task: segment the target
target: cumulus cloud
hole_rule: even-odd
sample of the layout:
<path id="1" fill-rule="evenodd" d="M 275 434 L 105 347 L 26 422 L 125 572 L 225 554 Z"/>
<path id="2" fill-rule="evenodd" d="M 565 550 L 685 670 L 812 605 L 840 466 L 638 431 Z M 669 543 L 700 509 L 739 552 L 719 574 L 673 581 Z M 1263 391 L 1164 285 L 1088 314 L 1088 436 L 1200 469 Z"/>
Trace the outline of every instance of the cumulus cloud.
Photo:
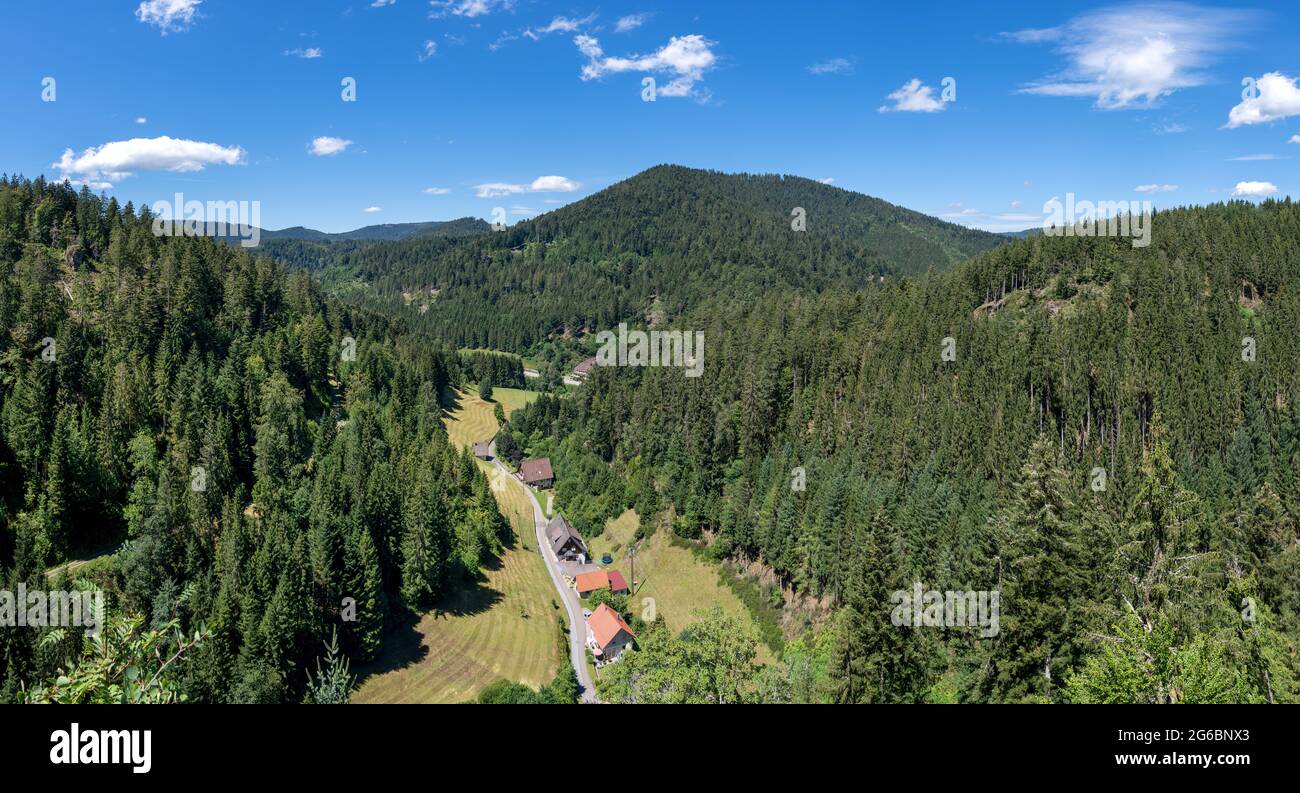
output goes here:
<path id="1" fill-rule="evenodd" d="M 488 15 L 497 11 L 507 11 L 512 10 L 515 4 L 514 0 L 430 0 L 431 9 L 430 18 L 440 18 L 448 16 L 459 16 L 469 18 L 474 18 Z"/>
<path id="2" fill-rule="evenodd" d="M 284 51 L 285 56 L 294 56 L 305 59 L 314 59 L 322 57 L 322 49 L 314 47 L 312 48 L 297 48 Z"/>
<path id="3" fill-rule="evenodd" d="M 527 185 L 498 182 L 481 184 L 476 186 L 476 196 L 480 198 L 491 198 L 528 193 L 541 193 L 572 192 L 577 190 L 581 187 L 580 183 L 562 176 L 551 175 L 537 177 L 532 183 Z"/>
<path id="4" fill-rule="evenodd" d="M 1025 30 L 1003 34 L 1004 38 L 1021 43 L 1053 43 L 1067 62 L 1063 70 L 1023 87 L 1021 92 L 1039 95 L 1094 98 L 1096 108 L 1109 110 L 1150 106 L 1179 89 L 1205 84 L 1209 80 L 1203 71 L 1216 55 L 1232 44 L 1231 36 L 1252 24 L 1257 15 L 1250 11 L 1200 7 L 1178 3 L 1153 3 L 1102 9 L 1082 14 L 1055 28 Z"/>
<path id="5" fill-rule="evenodd" d="M 146 117 L 140 116 L 135 119 L 135 124 L 146 124 L 148 120 Z"/>
<path id="6" fill-rule="evenodd" d="M 106 143 L 100 146 L 87 148 L 77 155 L 72 148 L 65 149 L 60 159 L 51 165 L 69 179 L 75 178 L 98 188 L 105 188 L 139 171 L 159 171 L 188 172 L 199 171 L 209 164 L 238 164 L 244 161 L 245 151 L 237 146 L 223 146 L 212 143 L 162 136 L 155 138 L 136 138 Z"/>
<path id="7" fill-rule="evenodd" d="M 832 185 L 835 181 L 835 177 L 826 177 L 815 180 L 822 184 L 828 185 Z"/>
<path id="8" fill-rule="evenodd" d="M 538 40 L 543 36 L 558 32 L 574 32 L 588 25 L 598 16 L 593 13 L 582 19 L 575 19 L 558 16 L 554 17 L 550 23 L 544 27 L 535 29 L 529 28 L 524 31 L 523 35 L 534 40 Z"/>
<path id="9" fill-rule="evenodd" d="M 1178 185 L 1170 184 L 1156 184 L 1152 183 L 1139 185 L 1134 188 L 1135 192 L 1144 194 L 1148 193 L 1171 192 L 1178 190 Z"/>
<path id="10" fill-rule="evenodd" d="M 615 25 L 615 32 L 620 33 L 625 33 L 640 27 L 653 15 L 648 12 L 627 15 L 619 18 Z"/>
<path id="11" fill-rule="evenodd" d="M 433 57 L 437 51 L 437 43 L 432 40 L 425 40 L 422 52 L 417 57 L 419 62 L 423 63 Z"/>
<path id="12" fill-rule="evenodd" d="M 333 156 L 342 152 L 353 143 L 353 141 L 337 137 L 327 136 L 320 136 L 312 139 L 309 149 L 310 153 L 316 156 Z"/>
<path id="13" fill-rule="evenodd" d="M 696 84 L 703 79 L 704 74 L 716 66 L 717 58 L 712 49 L 717 44 L 698 34 L 670 38 L 670 42 L 651 54 L 622 57 L 606 56 L 597 39 L 589 35 L 577 35 L 574 41 L 580 52 L 590 60 L 581 70 L 581 80 L 586 81 L 602 78 L 607 74 L 629 72 L 658 73 L 673 76 L 668 84 L 657 88 L 656 95 L 666 97 L 708 97 L 696 90 Z"/>
<path id="14" fill-rule="evenodd" d="M 444 195 L 451 192 L 450 188 L 438 187 L 429 187 L 422 190 L 423 193 L 429 195 Z"/>
<path id="15" fill-rule="evenodd" d="M 135 12 L 136 17 L 143 23 L 156 26 L 164 36 L 169 32 L 181 32 L 187 30 L 192 24 L 202 0 L 146 0 L 139 4 Z"/>
<path id="16" fill-rule="evenodd" d="M 374 213 L 381 212 L 383 208 L 376 206 L 371 206 L 362 210 L 363 212 L 368 213 Z"/>
<path id="17" fill-rule="evenodd" d="M 814 75 L 818 75 L 839 74 L 850 75 L 854 73 L 854 66 L 847 58 L 837 57 L 823 62 L 807 66 L 805 70 Z"/>
<path id="18" fill-rule="evenodd" d="M 1227 127 L 1231 128 L 1275 121 L 1300 114 L 1300 87 L 1297 87 L 1297 78 L 1291 78 L 1279 72 L 1270 72 L 1256 79 L 1254 86 L 1256 90 L 1243 97 L 1242 101 L 1230 110 Z"/>
<path id="19" fill-rule="evenodd" d="M 882 105 L 877 110 L 882 113 L 891 112 L 937 112 L 945 109 L 947 104 L 933 96 L 933 88 L 922 84 L 919 79 L 914 78 L 897 90 L 887 95 L 887 99 L 892 100 L 893 105 Z"/>
<path id="20" fill-rule="evenodd" d="M 1289 144 L 1300 144 L 1300 134 L 1293 134 L 1287 142 Z"/>
<path id="21" fill-rule="evenodd" d="M 1231 194 L 1232 196 L 1243 197 L 1265 197 L 1279 192 L 1277 186 L 1270 182 L 1264 181 L 1243 181 L 1237 183 Z"/>
<path id="22" fill-rule="evenodd" d="M 580 188 L 581 184 L 562 176 L 552 176 L 541 176 L 534 180 L 530 186 L 530 192 L 573 192 Z"/>

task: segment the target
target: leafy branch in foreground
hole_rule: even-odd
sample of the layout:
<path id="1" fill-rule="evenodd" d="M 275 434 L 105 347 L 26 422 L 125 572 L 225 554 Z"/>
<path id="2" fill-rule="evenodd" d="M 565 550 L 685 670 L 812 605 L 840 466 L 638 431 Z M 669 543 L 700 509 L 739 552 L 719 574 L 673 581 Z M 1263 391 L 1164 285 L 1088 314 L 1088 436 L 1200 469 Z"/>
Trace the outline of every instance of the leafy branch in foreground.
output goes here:
<path id="1" fill-rule="evenodd" d="M 29 704 L 170 704 L 184 701 L 185 697 L 180 693 L 177 672 L 188 658 L 188 653 L 206 638 L 207 630 L 201 626 L 190 638 L 180 630 L 178 621 L 172 620 L 155 629 L 145 630 L 143 617 L 131 615 L 113 618 L 97 638 L 88 637 L 81 660 L 68 671 L 61 670 L 57 677 L 43 685 L 24 691 L 22 701 Z"/>

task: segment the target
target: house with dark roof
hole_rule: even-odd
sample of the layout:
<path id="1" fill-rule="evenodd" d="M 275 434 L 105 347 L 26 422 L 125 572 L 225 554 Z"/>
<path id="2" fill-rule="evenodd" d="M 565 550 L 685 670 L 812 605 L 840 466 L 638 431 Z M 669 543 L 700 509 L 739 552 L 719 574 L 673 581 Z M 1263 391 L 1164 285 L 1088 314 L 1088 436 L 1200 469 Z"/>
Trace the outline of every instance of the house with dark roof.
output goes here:
<path id="1" fill-rule="evenodd" d="M 473 446 L 473 453 L 476 458 L 484 460 L 491 460 L 490 441 L 489 441 L 474 443 Z"/>
<path id="2" fill-rule="evenodd" d="M 596 364 L 597 360 L 594 356 L 584 360 L 577 365 L 572 372 L 572 376 L 580 380 L 585 379 L 590 373 L 592 369 Z"/>
<path id="3" fill-rule="evenodd" d="M 538 458 L 521 461 L 517 477 L 526 484 L 541 489 L 550 488 L 554 483 L 554 474 L 549 458 Z"/>
<path id="4" fill-rule="evenodd" d="M 574 561 L 585 565 L 587 557 L 587 549 L 580 535 L 562 515 L 557 513 L 555 517 L 551 519 L 546 528 L 546 535 L 552 550 L 558 559 L 566 561 Z"/>
<path id="5" fill-rule="evenodd" d="M 603 602 L 586 620 L 588 629 L 587 644 L 599 666 L 614 661 L 631 644 L 635 637 L 630 628 L 618 613 Z"/>
<path id="6" fill-rule="evenodd" d="M 619 571 L 615 570 L 607 571 L 600 570 L 577 574 L 574 587 L 580 596 L 586 597 L 599 590 L 608 589 L 615 594 L 626 594 L 629 590 L 625 580 Z"/>

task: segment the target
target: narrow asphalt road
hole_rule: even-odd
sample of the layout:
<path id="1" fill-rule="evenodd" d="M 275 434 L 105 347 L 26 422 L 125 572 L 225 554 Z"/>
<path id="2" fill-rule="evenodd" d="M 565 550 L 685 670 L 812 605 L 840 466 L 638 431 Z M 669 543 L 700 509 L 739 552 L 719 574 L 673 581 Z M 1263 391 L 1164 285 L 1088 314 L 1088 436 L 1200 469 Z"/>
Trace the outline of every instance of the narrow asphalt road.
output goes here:
<path id="1" fill-rule="evenodd" d="M 565 585 L 558 561 L 546 536 L 547 518 L 533 491 L 516 478 L 497 458 L 494 441 L 489 448 L 494 466 L 498 469 L 499 475 L 510 480 L 525 491 L 533 507 L 536 536 L 538 547 L 556 589 L 569 614 L 571 662 L 582 690 L 581 697 L 583 703 L 597 703 L 596 690 L 587 665 L 585 644 L 586 624 L 582 614 L 582 608 L 576 592 Z"/>

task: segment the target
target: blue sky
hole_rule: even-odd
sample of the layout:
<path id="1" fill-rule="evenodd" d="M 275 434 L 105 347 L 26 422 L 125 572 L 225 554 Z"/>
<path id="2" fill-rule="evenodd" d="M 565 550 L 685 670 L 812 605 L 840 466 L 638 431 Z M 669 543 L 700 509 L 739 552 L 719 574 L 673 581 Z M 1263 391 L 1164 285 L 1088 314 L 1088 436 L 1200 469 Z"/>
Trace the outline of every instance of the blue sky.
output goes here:
<path id="1" fill-rule="evenodd" d="M 533 2 L 529 0 L 226 2 L 219 0 L 102 1 L 6 4 L 6 41 L 0 51 L 0 171 L 71 179 L 138 205 L 173 199 L 260 201 L 263 227 L 307 226 L 336 232 L 374 223 L 486 216 L 503 206 L 514 221 L 571 202 L 658 163 L 808 176 L 972 226 L 1005 231 L 1035 225 L 1045 201 L 1070 192 L 1090 200 L 1152 199 L 1157 207 L 1300 194 L 1300 12 L 1295 5 L 968 3 L 801 3 Z M 656 102 L 643 101 L 642 78 L 656 79 Z M 356 102 L 342 101 L 342 82 L 355 79 Z M 943 102 L 944 79 L 955 79 L 955 101 Z"/>

